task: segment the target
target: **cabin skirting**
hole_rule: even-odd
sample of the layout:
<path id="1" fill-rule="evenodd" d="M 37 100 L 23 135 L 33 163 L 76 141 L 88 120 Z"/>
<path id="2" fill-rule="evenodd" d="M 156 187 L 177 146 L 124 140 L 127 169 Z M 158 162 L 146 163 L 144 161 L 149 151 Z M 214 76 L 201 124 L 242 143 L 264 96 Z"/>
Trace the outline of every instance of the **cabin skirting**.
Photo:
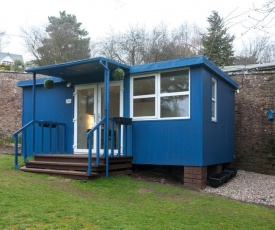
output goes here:
<path id="1" fill-rule="evenodd" d="M 184 170 L 183 177 L 184 187 L 194 189 L 201 189 L 205 188 L 208 182 L 208 178 L 213 175 L 221 172 L 225 169 L 231 167 L 231 163 L 226 163 L 224 164 L 219 164 L 207 166 L 198 167 L 194 166 L 184 166 Z"/>

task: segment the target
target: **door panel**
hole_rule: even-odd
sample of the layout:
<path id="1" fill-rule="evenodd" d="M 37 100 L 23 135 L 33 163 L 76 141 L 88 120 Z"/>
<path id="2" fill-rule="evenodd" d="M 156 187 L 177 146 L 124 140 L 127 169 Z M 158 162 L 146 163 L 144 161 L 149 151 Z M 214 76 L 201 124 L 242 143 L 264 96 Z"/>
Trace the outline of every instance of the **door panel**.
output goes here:
<path id="1" fill-rule="evenodd" d="M 110 88 L 110 104 L 109 111 L 110 117 L 119 117 L 121 113 L 120 108 L 121 108 L 120 103 L 121 105 L 120 90 L 120 85 L 111 85 Z M 99 112 L 100 110 L 103 118 L 104 115 L 104 86 L 100 86 L 99 88 L 100 96 L 100 105 Z M 114 130 L 114 140 L 115 144 L 114 148 L 117 149 L 118 143 L 118 129 L 117 125 L 115 125 Z M 105 148 L 104 147 L 104 130 L 102 125 L 101 132 L 101 149 Z M 110 149 L 111 147 L 111 131 L 109 131 L 109 138 L 108 145 Z"/>
<path id="2" fill-rule="evenodd" d="M 93 84 L 95 85 L 76 86 L 75 111 L 75 138 L 74 151 L 80 153 L 88 153 L 87 148 L 88 148 L 86 135 L 88 131 L 94 127 L 104 116 L 104 84 Z M 123 115 L 122 106 L 122 96 L 121 85 L 120 83 L 110 84 L 110 105 L 109 109 L 110 117 L 117 117 Z M 104 129 L 103 124 L 100 130 L 100 148 L 103 149 L 104 145 Z M 114 138 L 115 142 L 115 149 L 117 149 L 118 143 L 118 128 L 115 124 Z M 93 152 L 95 152 L 96 140 L 94 134 L 93 145 Z M 109 131 L 109 148 L 111 148 L 111 131 Z M 110 124 L 110 130 L 111 128 L 111 122 Z"/>
<path id="3" fill-rule="evenodd" d="M 77 107 L 76 118 L 77 116 L 76 123 L 76 137 L 77 139 L 76 144 L 76 148 L 80 150 L 81 149 L 87 149 L 87 139 L 86 134 L 89 130 L 93 128 L 95 124 L 95 113 L 96 107 L 95 103 L 96 95 L 96 88 L 91 86 L 91 87 L 84 88 L 80 89 L 77 90 Z"/>

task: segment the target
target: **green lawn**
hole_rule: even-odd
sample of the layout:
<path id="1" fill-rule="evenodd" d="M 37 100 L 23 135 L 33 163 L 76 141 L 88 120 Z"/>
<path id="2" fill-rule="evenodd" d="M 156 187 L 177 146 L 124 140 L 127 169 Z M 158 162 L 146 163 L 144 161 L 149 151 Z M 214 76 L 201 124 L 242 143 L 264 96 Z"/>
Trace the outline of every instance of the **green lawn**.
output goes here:
<path id="1" fill-rule="evenodd" d="M 275 229 L 275 210 L 262 206 L 243 203 L 199 192 L 171 186 L 138 181 L 129 177 L 124 176 L 107 179 L 103 178 L 88 182 L 75 181 L 58 177 L 26 173 L 13 169 L 13 156 L 0 155 L 0 229 L 251 229 Z"/>

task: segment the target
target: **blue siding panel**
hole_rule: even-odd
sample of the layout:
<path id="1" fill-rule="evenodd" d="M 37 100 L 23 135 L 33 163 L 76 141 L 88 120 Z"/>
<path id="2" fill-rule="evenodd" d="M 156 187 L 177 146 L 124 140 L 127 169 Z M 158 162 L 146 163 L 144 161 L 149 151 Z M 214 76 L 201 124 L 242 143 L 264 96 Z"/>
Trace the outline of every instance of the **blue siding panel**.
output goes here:
<path id="1" fill-rule="evenodd" d="M 203 86 L 204 84 L 203 93 L 204 97 L 203 98 L 203 149 L 204 147 L 203 156 L 203 164 L 208 165 L 224 163 L 233 162 L 234 160 L 234 145 L 235 133 L 234 129 L 235 111 L 235 89 L 227 84 L 216 76 L 212 74 L 207 71 L 204 71 L 203 76 Z M 212 76 L 217 80 L 217 122 L 212 122 L 211 104 L 212 86 Z"/>
<path id="2" fill-rule="evenodd" d="M 176 165 L 200 166 L 203 164 L 202 151 L 202 83 L 201 79 L 202 73 L 202 68 L 196 67 L 191 69 L 190 78 L 190 119 L 162 120 L 133 121 L 133 163 L 138 164 Z"/>
<path id="3" fill-rule="evenodd" d="M 133 156 L 134 158 L 133 163 L 138 164 L 146 164 L 169 165 L 193 165 L 201 161 L 201 154 L 192 154 L 197 152 L 201 152 L 201 147 L 200 138 L 193 139 L 193 136 L 197 134 L 191 130 L 199 130 L 195 127 L 192 127 L 192 124 L 186 120 L 168 120 L 166 121 L 139 121 L 133 122 Z"/>
<path id="4" fill-rule="evenodd" d="M 190 119 L 164 120 L 133 121 L 133 153 L 134 159 L 133 163 L 138 164 L 174 165 L 191 166 L 204 166 L 230 162 L 234 162 L 234 103 L 235 97 L 234 93 L 235 87 L 228 83 L 223 79 L 201 66 L 195 66 L 190 69 Z M 217 110 L 218 122 L 212 122 L 211 104 L 212 100 L 212 76 L 216 77 L 218 86 L 217 97 Z"/>
<path id="5" fill-rule="evenodd" d="M 57 122 L 66 123 L 66 135 L 67 139 L 66 144 L 66 153 L 73 153 L 73 147 L 72 149 L 73 141 L 73 87 L 67 88 L 65 83 L 60 84 L 56 84 L 55 88 L 50 90 L 45 89 L 43 86 L 37 86 L 36 90 L 37 94 L 36 107 L 36 120 L 40 120 L 53 121 Z M 32 120 L 32 87 L 23 87 L 23 107 L 22 120 L 24 125 Z M 34 153 L 41 153 L 41 128 L 36 125 L 35 149 Z M 44 144 L 44 152 L 47 153 L 49 152 L 49 128 L 44 128 L 45 141 Z M 33 154 L 32 153 L 32 145 L 31 130 L 29 129 L 27 134 L 29 138 L 28 137 L 27 150 L 29 155 Z M 53 138 L 57 133 L 57 129 L 52 128 L 52 132 Z M 66 104 L 66 99 L 72 99 L 72 104 Z M 52 146 L 56 146 L 56 142 L 52 142 Z M 59 132 L 62 133 L 62 127 Z"/>

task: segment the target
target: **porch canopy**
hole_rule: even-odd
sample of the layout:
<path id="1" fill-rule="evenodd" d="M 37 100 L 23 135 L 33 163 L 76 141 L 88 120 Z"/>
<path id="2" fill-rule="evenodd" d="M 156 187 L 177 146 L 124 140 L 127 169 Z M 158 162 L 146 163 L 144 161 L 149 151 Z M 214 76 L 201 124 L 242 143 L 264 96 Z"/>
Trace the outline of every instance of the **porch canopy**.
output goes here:
<path id="1" fill-rule="evenodd" d="M 60 78 L 66 81 L 80 84 L 85 83 L 92 81 L 97 82 L 104 82 L 104 77 L 105 69 L 103 65 L 107 66 L 111 74 L 118 67 L 124 70 L 126 76 L 129 75 L 130 66 L 125 65 L 112 60 L 107 59 L 102 57 L 97 57 L 93 58 L 68 62 L 64 63 L 56 64 L 45 66 L 31 68 L 27 68 L 25 72 L 30 72 L 43 75 Z"/>
<path id="2" fill-rule="evenodd" d="M 104 154 L 106 158 L 106 177 L 108 177 L 108 155 L 109 149 L 108 145 L 109 131 L 109 83 L 111 79 L 112 73 L 115 69 L 119 67 L 124 70 L 126 76 L 129 76 L 130 71 L 130 67 L 126 65 L 101 57 L 97 57 L 93 58 L 57 64 L 32 68 L 29 68 L 25 71 L 33 73 L 33 80 L 27 83 L 32 84 L 33 90 L 33 102 L 32 120 L 31 124 L 36 123 L 36 85 L 42 83 L 40 79 L 40 81 L 36 81 L 36 75 L 38 74 L 53 77 L 55 82 L 58 82 L 58 78 L 62 81 L 72 82 L 74 84 L 85 84 L 93 82 L 104 82 L 104 116 L 99 123 L 92 128 L 87 134 L 88 141 L 89 145 L 88 150 L 88 169 L 87 173 L 91 174 L 92 169 L 91 167 L 92 158 L 91 143 L 93 132 L 99 129 L 100 125 L 104 123 Z M 99 162 L 99 151 L 97 151 L 97 158 L 96 162 Z M 34 144 L 35 130 L 33 127 L 33 142 Z M 17 150 L 14 151 L 17 153 Z M 24 127 L 22 130 L 26 128 Z"/>

